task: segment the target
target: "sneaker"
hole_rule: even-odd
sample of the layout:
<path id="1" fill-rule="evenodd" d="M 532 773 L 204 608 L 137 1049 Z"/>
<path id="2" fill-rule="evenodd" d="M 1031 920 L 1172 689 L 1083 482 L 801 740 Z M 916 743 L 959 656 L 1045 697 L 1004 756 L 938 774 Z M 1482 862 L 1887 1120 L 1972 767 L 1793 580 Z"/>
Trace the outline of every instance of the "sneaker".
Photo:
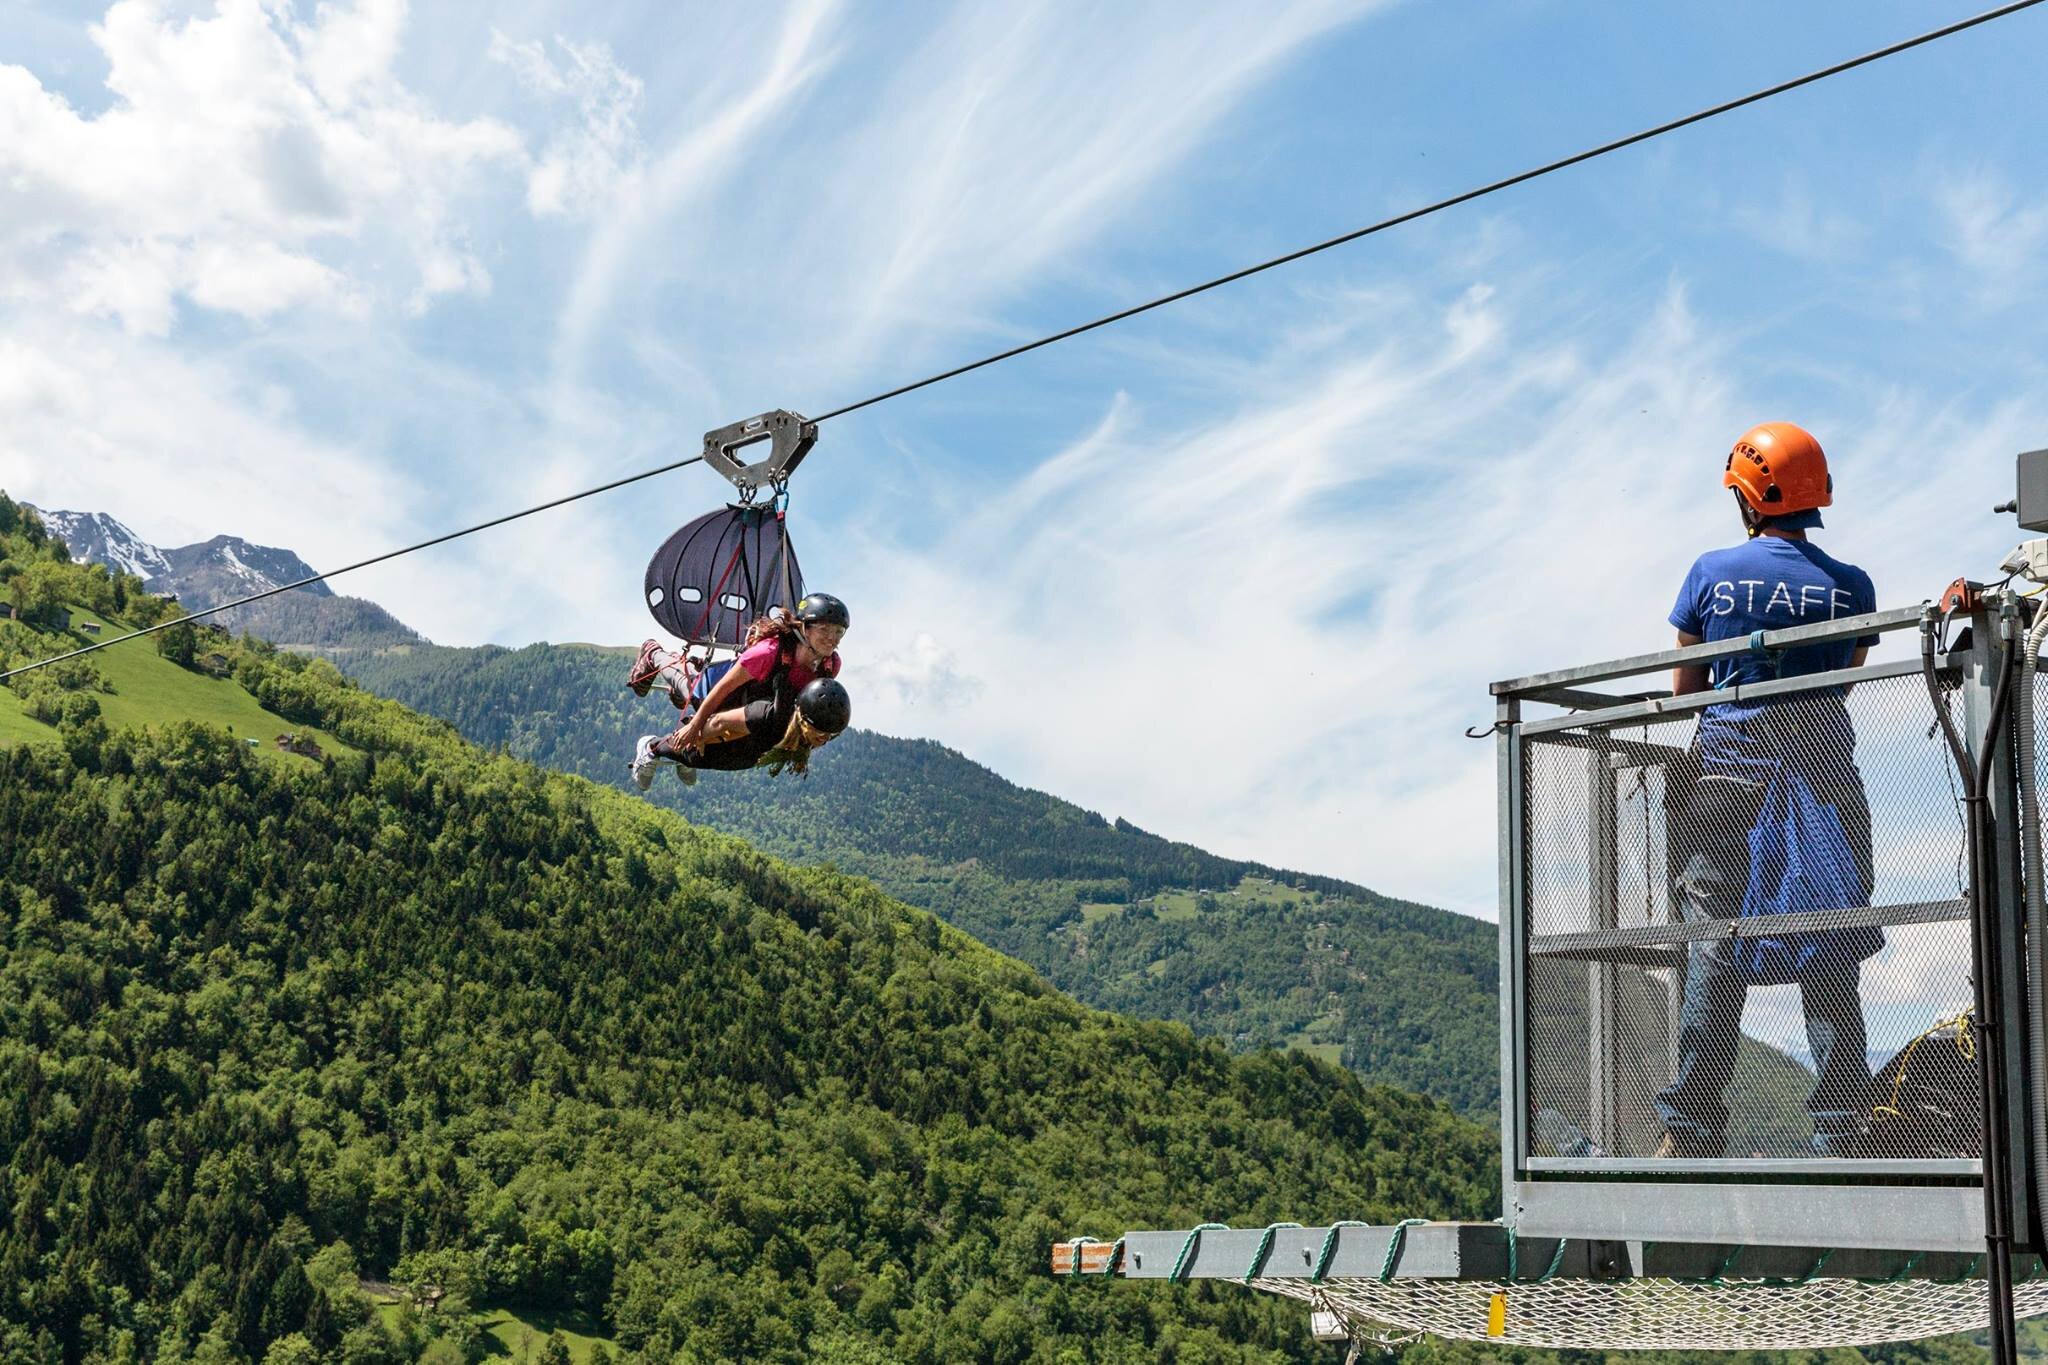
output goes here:
<path id="1" fill-rule="evenodd" d="M 658 760 L 653 751 L 653 747 L 659 736 L 648 735 L 639 738 L 630 767 L 635 784 L 643 792 L 650 790 Z"/>
<path id="2" fill-rule="evenodd" d="M 637 697 L 646 697 L 661 669 L 654 656 L 662 647 L 657 639 L 650 638 L 644 641 L 629 673 L 627 684 Z"/>
<path id="3" fill-rule="evenodd" d="M 695 768 L 683 763 L 674 764 L 679 780 L 687 787 L 694 787 L 698 780 L 698 772 Z"/>

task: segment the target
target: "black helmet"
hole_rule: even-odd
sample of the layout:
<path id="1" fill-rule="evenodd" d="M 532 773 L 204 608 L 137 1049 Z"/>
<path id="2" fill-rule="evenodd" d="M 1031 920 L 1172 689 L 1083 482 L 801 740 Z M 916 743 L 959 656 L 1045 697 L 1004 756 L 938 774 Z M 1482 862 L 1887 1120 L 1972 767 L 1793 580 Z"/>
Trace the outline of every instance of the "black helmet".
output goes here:
<path id="1" fill-rule="evenodd" d="M 799 692 L 796 703 L 800 715 L 809 726 L 827 735 L 836 735 L 845 730 L 850 722 L 851 708 L 850 697 L 845 687 L 834 679 L 817 677 Z"/>
<path id="2" fill-rule="evenodd" d="M 819 624 L 834 625 L 844 628 L 850 628 L 850 614 L 845 604 L 835 596 L 822 593 L 809 593 L 799 600 L 795 609 L 795 615 L 802 625 L 807 626 Z"/>

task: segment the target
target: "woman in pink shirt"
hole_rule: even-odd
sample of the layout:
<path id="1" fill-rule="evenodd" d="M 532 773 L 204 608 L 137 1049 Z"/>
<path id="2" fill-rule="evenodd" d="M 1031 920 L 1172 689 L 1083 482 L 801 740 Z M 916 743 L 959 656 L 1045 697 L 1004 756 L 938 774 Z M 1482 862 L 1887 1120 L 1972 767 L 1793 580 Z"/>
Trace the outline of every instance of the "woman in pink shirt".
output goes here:
<path id="1" fill-rule="evenodd" d="M 673 761 L 685 783 L 694 782 L 697 769 L 739 770 L 751 767 L 783 741 L 800 715 L 817 744 L 844 729 L 851 709 L 844 688 L 833 681 L 841 668 L 837 648 L 851 621 L 845 604 L 829 594 L 815 593 L 800 599 L 793 614 L 775 613 L 758 619 L 748 631 L 748 644 L 734 660 L 708 668 L 692 688 L 696 698 L 684 697 L 671 679 L 671 697 L 687 709 L 680 727 L 667 737 L 645 736 L 638 742 L 632 766 L 635 782 L 644 790 L 650 786 L 656 761 Z M 666 652 L 649 640 L 630 679 L 635 691 L 642 692 L 672 668 L 664 668 Z"/>

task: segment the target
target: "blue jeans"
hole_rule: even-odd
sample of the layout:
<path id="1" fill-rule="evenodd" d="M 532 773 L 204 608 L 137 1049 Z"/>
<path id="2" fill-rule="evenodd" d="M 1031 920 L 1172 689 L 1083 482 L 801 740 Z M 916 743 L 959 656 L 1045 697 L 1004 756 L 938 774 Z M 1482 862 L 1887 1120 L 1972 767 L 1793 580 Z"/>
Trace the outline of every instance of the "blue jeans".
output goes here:
<path id="1" fill-rule="evenodd" d="M 1675 1076 L 1657 1098 L 1657 1110 L 1679 1156 L 1708 1159 L 1723 1154 L 1728 1111 L 1724 1096 L 1733 1071 L 1748 983 L 1733 961 L 1728 939 L 1691 943 L 1680 1015 Z M 1799 983 L 1816 1081 L 1805 1103 L 1814 1125 L 1813 1149 L 1824 1154 L 1836 1148 L 1837 1140 L 1861 1132 L 1869 1116 L 1873 1084 L 1868 1065 L 1866 1029 L 1860 998 L 1860 961 L 1822 962 Z M 1739 915 L 1748 882 L 1748 836 L 1763 801 L 1761 785 L 1706 778 L 1687 813 L 1695 844 L 1678 882 L 1681 913 L 1690 922 Z M 1819 794 L 1833 803 L 1862 865 L 1866 896 L 1871 887 L 1869 811 L 1859 780 Z"/>

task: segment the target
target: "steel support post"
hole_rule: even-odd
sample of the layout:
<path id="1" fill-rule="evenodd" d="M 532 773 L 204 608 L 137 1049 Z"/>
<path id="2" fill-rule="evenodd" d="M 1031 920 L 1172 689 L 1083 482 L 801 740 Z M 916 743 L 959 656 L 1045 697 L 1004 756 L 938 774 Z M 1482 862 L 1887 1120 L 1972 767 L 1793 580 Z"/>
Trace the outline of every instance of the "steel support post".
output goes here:
<path id="1" fill-rule="evenodd" d="M 1993 1365 L 2012 1365 L 2017 1360 L 2011 1260 L 2013 1197 L 2006 1055 L 2007 1019 L 2000 887 L 2007 864 L 1997 827 L 2013 828 L 2005 808 L 1992 805 L 1996 772 L 2011 763 L 2009 689 L 2012 683 L 2013 615 L 2009 604 L 1996 618 L 1997 638 L 1992 633 L 1993 621 L 1983 612 L 1973 618 L 1973 645 L 1964 667 L 1965 738 L 1971 772 L 1966 775 L 1966 805 L 1974 990 L 1982 1121 L 1983 1200 L 1987 1255 L 1986 1276 Z"/>
<path id="2" fill-rule="evenodd" d="M 1587 963 L 1588 1091 L 1587 1121 L 1590 1136 L 1605 1152 L 1614 1153 L 1622 1149 L 1619 1114 L 1617 965 L 1599 960 Z M 1617 782 L 1607 755 L 1592 752 L 1586 756 L 1588 764 L 1589 860 L 1587 869 L 1588 929 L 1597 932 L 1618 929 L 1618 817 L 1616 809 Z"/>
<path id="3" fill-rule="evenodd" d="M 1500 961 L 1499 1008 L 1502 1110 L 1502 1210 L 1511 1221 L 1516 1215 L 1515 1191 L 1528 1153 L 1527 1130 L 1530 1119 L 1526 1079 L 1525 943 L 1526 939 L 1524 881 L 1525 832 L 1520 733 L 1521 701 L 1504 695 L 1496 703 L 1497 775 L 1497 852 L 1499 875 Z"/>

